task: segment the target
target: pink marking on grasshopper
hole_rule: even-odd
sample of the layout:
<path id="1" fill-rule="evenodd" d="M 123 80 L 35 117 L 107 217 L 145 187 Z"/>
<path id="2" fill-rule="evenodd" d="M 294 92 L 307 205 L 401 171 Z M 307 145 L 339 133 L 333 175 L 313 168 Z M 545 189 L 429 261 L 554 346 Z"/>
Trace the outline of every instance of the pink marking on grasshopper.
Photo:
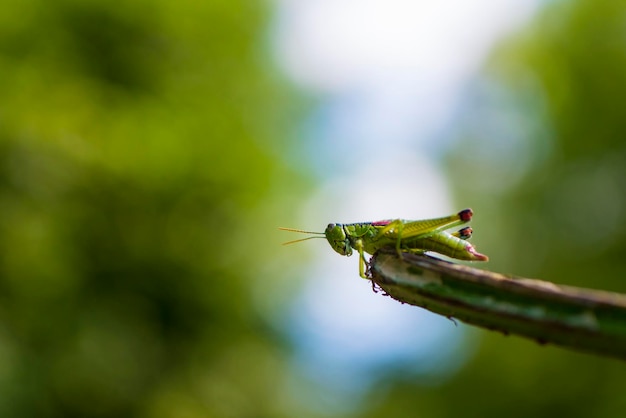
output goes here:
<path id="1" fill-rule="evenodd" d="M 473 255 L 477 261 L 487 261 L 489 260 L 488 256 L 487 256 L 476 251 L 474 247 L 470 244 L 467 244 L 465 248 L 467 252 Z"/>

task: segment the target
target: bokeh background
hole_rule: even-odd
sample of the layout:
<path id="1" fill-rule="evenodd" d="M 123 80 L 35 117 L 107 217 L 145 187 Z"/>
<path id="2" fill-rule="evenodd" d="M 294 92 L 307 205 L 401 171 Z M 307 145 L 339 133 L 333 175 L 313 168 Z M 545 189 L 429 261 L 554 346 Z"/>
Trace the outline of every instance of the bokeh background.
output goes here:
<path id="1" fill-rule="evenodd" d="M 484 268 L 571 285 L 625 292 L 626 134 L 626 3 L 614 0 L 476 0 L 461 2 L 392 0 L 158 1 L 4 0 L 0 17 L 0 417 L 459 417 L 617 417 L 626 410 L 626 368 L 623 362 L 577 353 L 458 324 L 373 293 L 370 284 L 358 277 L 357 260 L 339 257 L 321 239 L 282 248 L 280 242 L 300 237 L 277 231 L 278 225 L 321 231 L 327 223 L 440 216 L 471 205 L 475 212 L 473 244 L 492 259 Z"/>

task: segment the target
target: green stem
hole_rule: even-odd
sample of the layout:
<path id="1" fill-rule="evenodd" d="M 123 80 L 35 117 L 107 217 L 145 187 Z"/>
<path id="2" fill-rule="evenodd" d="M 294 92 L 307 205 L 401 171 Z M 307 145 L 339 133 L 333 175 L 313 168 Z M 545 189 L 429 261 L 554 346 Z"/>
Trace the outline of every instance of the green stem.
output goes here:
<path id="1" fill-rule="evenodd" d="M 401 302 L 425 308 L 433 312 L 484 328 L 527 337 L 542 343 L 549 343 L 601 355 L 626 359 L 626 295 L 587 289 L 556 285 L 552 283 L 533 279 L 512 277 L 448 262 L 422 255 L 404 254 L 401 260 L 394 251 L 381 250 L 374 255 L 371 262 L 372 281 L 391 297 Z"/>

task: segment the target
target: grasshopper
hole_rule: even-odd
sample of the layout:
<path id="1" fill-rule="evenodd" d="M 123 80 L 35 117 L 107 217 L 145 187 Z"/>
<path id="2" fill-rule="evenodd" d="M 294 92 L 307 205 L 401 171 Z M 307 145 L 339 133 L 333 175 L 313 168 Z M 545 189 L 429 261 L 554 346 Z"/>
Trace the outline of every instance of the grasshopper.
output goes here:
<path id="1" fill-rule="evenodd" d="M 468 226 L 454 233 L 444 232 L 448 229 L 471 221 L 473 214 L 472 209 L 464 209 L 456 214 L 439 218 L 423 220 L 410 220 L 396 219 L 380 221 L 345 224 L 333 223 L 329 224 L 324 232 L 313 232 L 289 228 L 279 228 L 280 230 L 319 235 L 291 241 L 282 244 L 286 245 L 314 238 L 326 238 L 333 249 L 338 253 L 345 256 L 351 256 L 354 249 L 359 255 L 359 273 L 362 278 L 369 278 L 366 274 L 368 262 L 365 257 L 365 253 L 372 254 L 382 248 L 394 248 L 400 257 L 405 253 L 423 253 L 427 251 L 433 251 L 449 257 L 462 260 L 487 261 L 488 257 L 478 252 L 466 241 L 472 236 L 472 229 Z"/>

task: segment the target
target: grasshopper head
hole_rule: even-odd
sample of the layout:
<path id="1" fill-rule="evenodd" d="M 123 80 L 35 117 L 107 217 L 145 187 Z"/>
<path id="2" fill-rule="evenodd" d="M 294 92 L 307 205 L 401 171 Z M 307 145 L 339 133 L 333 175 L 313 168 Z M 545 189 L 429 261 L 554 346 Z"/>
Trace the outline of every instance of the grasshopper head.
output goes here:
<path id="1" fill-rule="evenodd" d="M 331 223 L 326 227 L 325 234 L 326 238 L 333 249 L 338 253 L 345 256 L 349 256 L 352 255 L 352 248 L 349 240 L 342 225 L 340 224 L 335 224 Z"/>

